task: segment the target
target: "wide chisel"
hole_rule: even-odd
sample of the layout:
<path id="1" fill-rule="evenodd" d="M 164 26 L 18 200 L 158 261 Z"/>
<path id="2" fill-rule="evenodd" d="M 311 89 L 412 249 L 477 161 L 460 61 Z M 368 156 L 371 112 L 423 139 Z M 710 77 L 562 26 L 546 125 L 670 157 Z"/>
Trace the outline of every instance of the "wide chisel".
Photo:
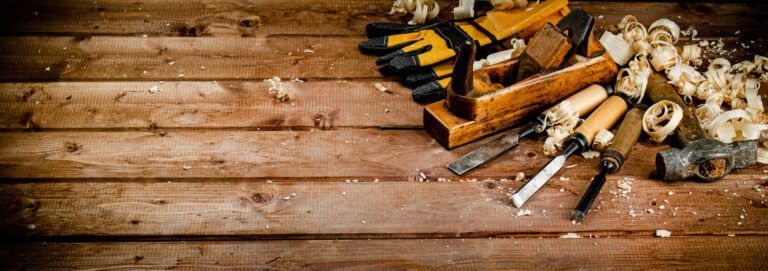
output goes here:
<path id="1" fill-rule="evenodd" d="M 529 199 L 553 176 L 562 168 L 567 158 L 574 153 L 581 152 L 589 148 L 596 134 L 602 129 L 610 129 L 627 110 L 627 102 L 618 96 L 611 96 L 602 103 L 575 131 L 565 142 L 565 147 L 562 153 L 549 162 L 531 179 L 521 187 L 521 189 L 511 196 L 514 205 L 519 208 Z"/>
<path id="2" fill-rule="evenodd" d="M 636 107 L 628 111 L 621 123 L 614 137 L 615 141 L 606 151 L 601 154 L 600 161 L 601 168 L 599 174 L 595 176 L 576 207 L 572 213 L 572 219 L 580 222 L 586 218 L 586 215 L 600 192 L 606 180 L 606 174 L 618 171 L 629 154 L 632 148 L 636 143 L 642 132 L 642 119 L 645 109 Z"/>
<path id="3" fill-rule="evenodd" d="M 519 140 L 531 134 L 544 132 L 550 125 L 546 120 L 546 114 L 558 107 L 567 107 L 578 113 L 579 117 L 584 116 L 593 110 L 609 96 L 614 90 L 608 85 L 592 85 L 575 94 L 562 101 L 557 105 L 545 111 L 530 122 L 516 129 L 512 133 L 507 133 L 450 163 L 446 166 L 457 175 L 462 175 L 481 165 L 494 159 L 503 153 L 517 146 L 519 142 Z"/>

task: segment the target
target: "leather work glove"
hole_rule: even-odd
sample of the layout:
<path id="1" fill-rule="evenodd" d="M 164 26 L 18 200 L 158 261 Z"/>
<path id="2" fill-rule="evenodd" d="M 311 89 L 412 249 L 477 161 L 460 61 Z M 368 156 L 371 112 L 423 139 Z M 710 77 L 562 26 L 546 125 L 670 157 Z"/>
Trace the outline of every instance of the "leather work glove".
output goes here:
<path id="1" fill-rule="evenodd" d="M 383 70 L 398 73 L 409 73 L 405 83 L 413 85 L 421 85 L 417 89 L 429 88 L 427 99 L 420 99 L 418 94 L 414 92 L 414 99 L 421 102 L 435 100 L 434 93 L 445 89 L 450 81 L 451 63 L 445 61 L 454 58 L 459 44 L 471 39 L 480 47 L 497 43 L 516 34 L 530 36 L 547 22 L 554 23 L 568 13 L 567 0 L 549 0 L 539 3 L 532 3 L 525 9 L 492 11 L 471 20 L 451 21 L 424 26 L 416 26 L 388 23 L 371 23 L 366 26 L 366 31 L 370 39 L 358 45 L 363 53 L 383 55 L 376 60 L 377 65 L 384 65 Z"/>

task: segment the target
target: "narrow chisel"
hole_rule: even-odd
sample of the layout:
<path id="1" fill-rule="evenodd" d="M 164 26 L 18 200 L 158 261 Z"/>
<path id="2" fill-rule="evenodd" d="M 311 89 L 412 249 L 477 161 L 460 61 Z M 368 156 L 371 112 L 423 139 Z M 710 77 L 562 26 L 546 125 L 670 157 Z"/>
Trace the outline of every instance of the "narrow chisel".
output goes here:
<path id="1" fill-rule="evenodd" d="M 581 152 L 588 149 L 598 131 L 602 129 L 610 129 L 627 110 L 627 102 L 618 96 L 612 96 L 607 99 L 575 130 L 574 134 L 567 139 L 563 153 L 554 158 L 545 166 L 516 193 L 511 196 L 514 205 L 519 208 L 531 197 L 553 176 L 562 168 L 567 158 L 574 153 Z"/>
<path id="2" fill-rule="evenodd" d="M 533 133 L 540 133 L 545 131 L 550 125 L 546 120 L 545 115 L 555 107 L 545 111 L 530 122 L 516 129 L 511 133 L 507 133 L 450 163 L 446 166 L 457 175 L 462 175 L 481 165 L 494 159 L 503 153 L 513 148 L 518 145 L 520 139 L 525 137 Z M 581 117 L 584 116 L 593 110 L 609 96 L 613 91 L 609 85 L 592 85 L 574 94 L 561 102 L 557 105 L 562 105 L 566 104 Z"/>
<path id="3" fill-rule="evenodd" d="M 636 107 L 627 112 L 614 137 L 615 141 L 605 152 L 601 154 L 600 160 L 601 168 L 599 174 L 595 176 L 585 193 L 572 213 L 572 219 L 580 222 L 585 218 L 606 180 L 606 174 L 618 171 L 629 154 L 632 148 L 636 143 L 642 132 L 642 119 L 645 109 Z"/>

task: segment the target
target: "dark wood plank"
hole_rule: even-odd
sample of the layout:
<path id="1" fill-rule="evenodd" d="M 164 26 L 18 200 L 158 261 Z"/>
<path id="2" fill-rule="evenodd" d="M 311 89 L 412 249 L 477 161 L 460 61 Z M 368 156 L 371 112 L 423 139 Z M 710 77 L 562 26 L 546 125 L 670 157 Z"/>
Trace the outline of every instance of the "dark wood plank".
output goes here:
<path id="1" fill-rule="evenodd" d="M 766 253 L 768 243 L 763 236 L 729 237 L 632 238 L 564 239 L 462 239 L 422 240 L 357 240 L 208 242 L 142 243 L 55 243 L 20 245 L 4 245 L 0 247 L 0 258 L 4 259 L 2 265 L 4 269 L 78 269 L 101 270 L 156 269 L 218 269 L 317 270 L 335 269 L 356 270 L 477 270 L 500 269 L 579 269 L 600 270 L 607 269 L 640 270 L 673 268 L 677 270 L 722 269 L 755 270 L 765 268 L 768 264 Z"/>
<path id="2" fill-rule="evenodd" d="M 381 82 L 389 88 L 391 93 L 383 93 L 372 86 L 373 81 L 338 82 L 334 81 L 314 82 L 288 82 L 284 85 L 292 100 L 286 103 L 279 102 L 268 92 L 269 84 L 261 82 L 219 81 L 211 82 L 115 82 L 14 83 L 0 84 L 0 129 L 7 129 L 160 129 L 170 128 L 215 129 L 219 128 L 265 130 L 311 129 L 320 130 L 351 128 L 376 127 L 380 125 L 421 125 L 421 106 L 411 101 L 410 90 L 396 83 Z M 153 96 L 148 89 L 156 85 L 163 91 Z"/>
<path id="3" fill-rule="evenodd" d="M 392 4 L 392 0 L 360 1 L 327 1 L 319 0 L 293 1 L 265 0 L 250 2 L 235 2 L 219 0 L 191 1 L 178 0 L 159 2 L 128 2 L 113 0 L 94 2 L 85 0 L 49 1 L 17 1 L 0 2 L 0 33 L 7 35 L 41 34 L 50 35 L 77 35 L 186 36 L 190 35 L 217 36 L 315 35 L 363 35 L 365 23 L 379 21 L 407 21 L 405 17 L 387 14 Z M 685 28 L 691 25 L 697 28 L 702 36 L 730 36 L 737 30 L 741 30 L 745 37 L 765 36 L 765 21 L 760 19 L 768 14 L 766 4 L 720 3 L 678 3 L 596 2 L 572 1 L 571 6 L 583 8 L 606 23 L 617 23 L 624 15 L 631 14 L 639 18 L 641 22 L 648 24 L 656 19 L 666 17 L 676 21 Z M 441 19 L 448 19 L 455 2 L 441 2 Z"/>
<path id="4" fill-rule="evenodd" d="M 1 184 L 0 189 L 0 204 L 7 207 L 0 210 L 0 235 L 23 237 L 88 236 L 105 237 L 160 238 L 181 235 L 187 238 L 213 236 L 251 236 L 255 238 L 375 238 L 529 236 L 558 236 L 566 232 L 577 232 L 602 236 L 625 235 L 652 235 L 656 229 L 667 229 L 677 235 L 720 234 L 768 234 L 768 213 L 765 196 L 768 186 L 761 179 L 747 175 L 734 175 L 722 181 L 713 183 L 667 183 L 637 178 L 626 198 L 618 195 L 617 183 L 624 175 L 610 176 L 603 192 L 586 222 L 582 224 L 572 224 L 569 216 L 589 181 L 565 171 L 568 180 L 555 177 L 523 208 L 532 212 L 527 216 L 511 206 L 506 193 L 521 186 L 522 182 L 479 181 L 425 182 L 377 182 L 372 178 L 360 178 L 358 182 L 294 182 L 288 179 L 277 182 L 195 180 L 191 172 L 189 179 L 164 182 L 89 180 L 59 180 L 55 182 Z"/>

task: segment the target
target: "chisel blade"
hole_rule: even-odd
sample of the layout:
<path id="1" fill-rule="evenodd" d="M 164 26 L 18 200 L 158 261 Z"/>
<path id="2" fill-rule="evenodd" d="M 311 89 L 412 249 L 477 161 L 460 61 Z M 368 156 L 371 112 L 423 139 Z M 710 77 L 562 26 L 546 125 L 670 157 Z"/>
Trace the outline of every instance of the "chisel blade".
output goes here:
<path id="1" fill-rule="evenodd" d="M 521 187 L 521 189 L 511 196 L 513 203 L 517 208 L 521 208 L 525 202 L 529 199 L 553 176 L 562 168 L 566 160 L 567 156 L 563 155 L 560 155 L 553 159 L 531 179 Z"/>
<path id="2" fill-rule="evenodd" d="M 506 134 L 461 157 L 455 161 L 446 166 L 457 175 L 462 175 L 479 166 L 497 157 L 506 151 L 518 145 L 519 141 L 519 136 L 518 132 L 513 134 Z"/>

